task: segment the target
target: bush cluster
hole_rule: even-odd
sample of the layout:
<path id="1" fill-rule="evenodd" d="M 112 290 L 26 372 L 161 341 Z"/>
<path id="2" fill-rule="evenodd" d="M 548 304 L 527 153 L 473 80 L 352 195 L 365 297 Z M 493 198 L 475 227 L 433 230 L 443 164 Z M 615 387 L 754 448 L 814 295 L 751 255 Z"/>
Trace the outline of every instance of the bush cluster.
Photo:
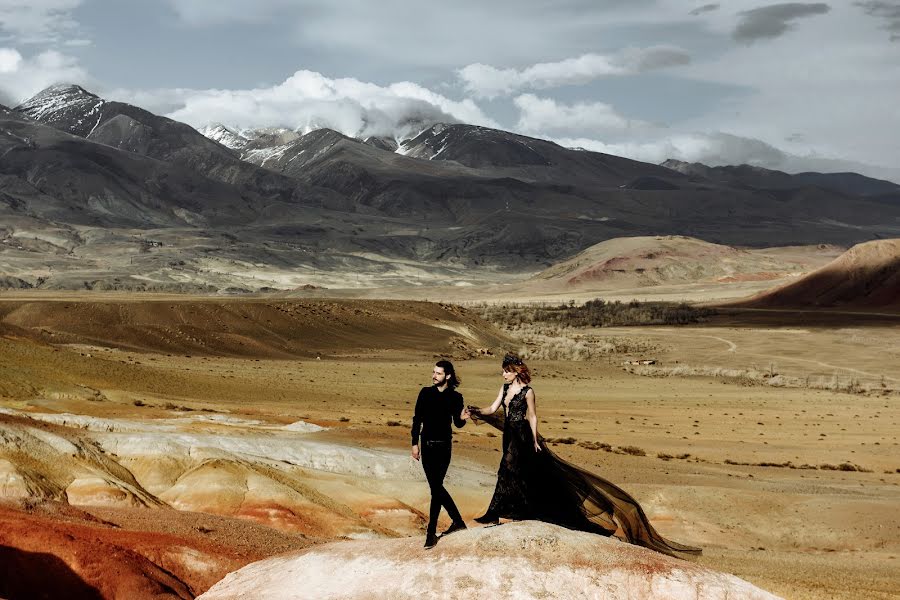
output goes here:
<path id="1" fill-rule="evenodd" d="M 558 305 L 490 304 L 480 307 L 482 317 L 504 327 L 513 327 L 526 324 L 551 323 L 566 327 L 589 327 L 655 325 L 686 325 L 700 322 L 717 313 L 711 308 L 696 307 L 683 303 L 655 302 L 608 302 L 598 298 L 580 305 L 573 302 Z"/>

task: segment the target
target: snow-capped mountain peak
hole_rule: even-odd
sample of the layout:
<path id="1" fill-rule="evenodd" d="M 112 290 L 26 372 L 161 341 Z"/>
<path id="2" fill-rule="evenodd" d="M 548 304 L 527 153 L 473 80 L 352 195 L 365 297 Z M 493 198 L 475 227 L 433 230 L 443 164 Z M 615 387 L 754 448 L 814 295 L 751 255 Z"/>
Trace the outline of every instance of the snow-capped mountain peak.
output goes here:
<path id="1" fill-rule="evenodd" d="M 87 91 L 78 85 L 68 84 L 58 84 L 46 88 L 17 106 L 16 110 L 37 118 L 45 115 L 49 112 L 55 112 L 70 106 L 81 106 L 103 102 L 98 96 Z"/>
<path id="2" fill-rule="evenodd" d="M 71 84 L 57 84 L 47 88 L 17 106 L 14 110 L 33 119 L 52 126 L 65 123 L 63 129 L 80 136 L 87 136 L 100 121 L 102 117 L 102 109 L 107 101 L 77 85 Z"/>
<path id="3" fill-rule="evenodd" d="M 250 140 L 246 137 L 220 123 L 212 123 L 200 128 L 198 131 L 206 137 L 223 145 L 233 150 L 240 151 L 244 149 Z"/>

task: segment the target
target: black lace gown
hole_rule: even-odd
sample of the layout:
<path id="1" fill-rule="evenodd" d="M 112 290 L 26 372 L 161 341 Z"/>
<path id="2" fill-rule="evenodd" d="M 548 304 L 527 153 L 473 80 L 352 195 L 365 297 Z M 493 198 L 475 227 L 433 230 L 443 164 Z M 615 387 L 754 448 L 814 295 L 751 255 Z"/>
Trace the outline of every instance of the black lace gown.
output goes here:
<path id="1" fill-rule="evenodd" d="M 486 515 L 518 520 L 536 519 L 575 529 L 609 536 L 618 533 L 628 541 L 673 556 L 700 554 L 701 550 L 665 539 L 655 531 L 638 502 L 621 488 L 598 476 L 573 465 L 554 454 L 539 436 L 538 442 L 542 452 L 535 452 L 531 426 L 526 417 L 527 409 L 526 394 L 530 386 L 525 386 L 503 405 L 503 414 L 483 415 L 475 408 L 469 407 L 475 420 L 483 420 L 503 432 L 502 442 L 503 452 L 494 493 Z M 506 384 L 502 391 L 505 400 L 508 388 Z"/>

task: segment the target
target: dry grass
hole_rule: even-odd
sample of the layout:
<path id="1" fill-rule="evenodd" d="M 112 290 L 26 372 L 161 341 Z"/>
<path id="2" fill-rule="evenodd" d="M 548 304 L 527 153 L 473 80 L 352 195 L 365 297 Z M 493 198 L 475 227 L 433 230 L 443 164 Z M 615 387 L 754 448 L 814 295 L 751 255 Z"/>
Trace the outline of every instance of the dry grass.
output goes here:
<path id="1" fill-rule="evenodd" d="M 657 351 L 659 347 L 642 339 L 627 337 L 600 336 L 584 331 L 589 328 L 634 325 L 679 325 L 699 322 L 716 313 L 712 309 L 696 308 L 683 304 L 656 302 L 606 302 L 602 300 L 592 300 L 578 306 L 573 302 L 558 305 L 542 304 L 481 304 L 470 307 L 475 313 L 521 342 L 518 352 L 524 359 L 583 361 L 616 354 L 644 354 Z"/>
<path id="2" fill-rule="evenodd" d="M 852 394 L 893 395 L 900 391 L 887 386 L 883 378 L 876 382 L 863 382 L 859 378 L 850 376 L 840 376 L 836 373 L 829 376 L 814 376 L 798 377 L 779 374 L 772 367 L 766 370 L 733 368 L 713 366 L 702 366 L 698 367 L 681 364 L 676 366 L 644 365 L 625 365 L 623 370 L 633 374 L 652 377 L 676 377 L 697 376 L 723 378 L 733 383 L 745 385 L 762 385 L 774 387 L 797 388 L 831 391 Z"/>
<path id="3" fill-rule="evenodd" d="M 555 324 L 541 324 L 531 325 L 521 324 L 504 327 L 501 323 L 494 323 L 499 327 L 503 328 L 504 332 L 522 344 L 518 351 L 521 357 L 528 360 L 547 360 L 584 361 L 617 354 L 645 354 L 657 351 L 660 347 L 639 338 L 615 336 L 599 336 L 575 328 L 562 326 Z"/>

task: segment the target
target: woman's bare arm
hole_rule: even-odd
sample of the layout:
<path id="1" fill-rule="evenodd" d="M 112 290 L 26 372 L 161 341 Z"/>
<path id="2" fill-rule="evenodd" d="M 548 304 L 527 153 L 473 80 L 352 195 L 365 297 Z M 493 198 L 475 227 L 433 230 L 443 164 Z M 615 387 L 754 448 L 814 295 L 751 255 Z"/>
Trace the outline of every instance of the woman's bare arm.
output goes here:
<path id="1" fill-rule="evenodd" d="M 492 414 L 498 410 L 503 400 L 504 389 L 502 386 L 498 393 L 497 397 L 492 404 L 487 407 L 477 409 L 480 414 L 487 415 Z M 471 414 L 468 408 L 463 411 L 462 419 L 467 419 Z"/>
<path id="2" fill-rule="evenodd" d="M 536 413 L 536 396 L 533 390 L 530 387 L 526 393 L 526 398 L 527 410 L 526 417 L 530 424 L 533 434 L 534 447 L 536 452 L 540 452 L 541 450 L 538 440 L 538 421 Z"/>

